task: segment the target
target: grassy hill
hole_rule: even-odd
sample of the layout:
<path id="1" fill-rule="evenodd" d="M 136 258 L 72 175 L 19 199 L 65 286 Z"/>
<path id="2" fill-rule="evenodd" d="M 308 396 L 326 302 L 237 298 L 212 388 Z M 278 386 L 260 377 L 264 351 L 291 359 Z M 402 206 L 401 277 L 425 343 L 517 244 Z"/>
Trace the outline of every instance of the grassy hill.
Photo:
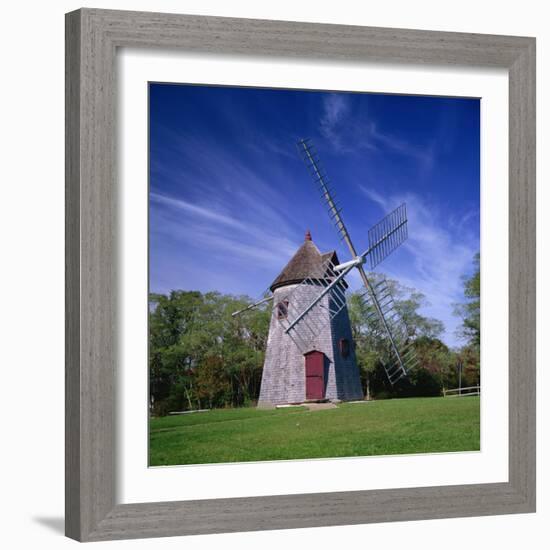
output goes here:
<path id="1" fill-rule="evenodd" d="M 342 403 L 338 408 L 311 412 L 304 407 L 269 410 L 259 410 L 254 408 L 222 409 L 201 413 L 155 418 L 150 421 L 150 466 L 338 457 L 480 450 L 480 397 L 456 398 L 417 398 L 384 400 L 360 403 Z"/>

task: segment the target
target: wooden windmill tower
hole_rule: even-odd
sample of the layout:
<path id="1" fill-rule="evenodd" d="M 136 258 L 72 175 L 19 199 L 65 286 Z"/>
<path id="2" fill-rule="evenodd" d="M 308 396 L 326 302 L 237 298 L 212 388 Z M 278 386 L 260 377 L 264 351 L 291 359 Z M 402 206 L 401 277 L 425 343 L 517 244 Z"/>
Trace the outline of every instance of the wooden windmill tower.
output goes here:
<path id="1" fill-rule="evenodd" d="M 290 334 L 285 330 L 298 312 L 306 308 L 330 282 L 334 275 L 330 266 L 340 264 L 335 251 L 322 254 L 315 245 L 308 230 L 304 242 L 270 287 L 274 306 L 271 318 L 259 400 L 260 404 L 300 403 L 309 400 L 350 400 L 363 398 L 358 369 L 352 344 L 352 332 L 344 295 L 347 285 L 344 281 L 325 295 L 308 314 L 308 325 L 314 331 L 307 334 Z M 337 303 L 344 305 L 336 315 L 330 315 Z"/>
<path id="2" fill-rule="evenodd" d="M 305 241 L 269 288 L 272 295 L 234 314 L 238 314 L 269 300 L 273 300 L 273 305 L 259 400 L 259 405 L 271 404 L 298 403 L 310 400 L 350 400 L 363 398 L 345 296 L 347 285 L 345 278 L 353 269 L 357 269 L 364 287 L 361 297 L 367 307 L 369 322 L 373 331 L 384 337 L 387 344 L 382 360 L 389 381 L 392 385 L 405 376 L 417 363 L 413 345 L 406 326 L 396 310 L 388 284 L 383 277 L 375 283 L 371 282 L 363 266 L 368 259 L 372 270 L 407 238 L 407 221 L 405 204 L 401 205 L 368 231 L 369 246 L 362 254 L 357 254 L 315 150 L 309 140 L 299 140 L 298 148 L 319 190 L 340 237 L 349 249 L 352 259 L 341 264 L 335 251 L 322 254 L 314 244 L 308 231 Z"/>

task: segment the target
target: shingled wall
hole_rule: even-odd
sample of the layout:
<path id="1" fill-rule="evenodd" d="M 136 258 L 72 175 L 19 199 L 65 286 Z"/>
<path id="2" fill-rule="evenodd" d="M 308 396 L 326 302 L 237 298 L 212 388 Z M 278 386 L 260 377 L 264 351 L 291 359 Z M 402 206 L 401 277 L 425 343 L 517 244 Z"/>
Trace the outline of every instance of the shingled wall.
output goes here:
<path id="1" fill-rule="evenodd" d="M 333 319 L 329 320 L 328 306 L 332 296 L 328 293 L 319 305 L 309 315 L 317 316 L 316 321 L 323 327 L 317 337 L 311 340 L 310 349 L 300 350 L 273 313 L 271 318 L 259 400 L 259 406 L 305 402 L 305 360 L 303 352 L 315 349 L 324 353 L 326 357 L 325 374 L 325 398 L 332 400 L 354 400 L 363 398 L 359 375 L 353 345 L 350 345 L 350 352 L 347 358 L 342 357 L 339 348 L 339 339 L 344 338 L 352 342 L 351 328 L 347 307 L 343 308 Z M 274 290 L 274 305 L 286 299 L 303 303 L 310 303 L 319 290 L 302 285 L 287 285 Z"/>

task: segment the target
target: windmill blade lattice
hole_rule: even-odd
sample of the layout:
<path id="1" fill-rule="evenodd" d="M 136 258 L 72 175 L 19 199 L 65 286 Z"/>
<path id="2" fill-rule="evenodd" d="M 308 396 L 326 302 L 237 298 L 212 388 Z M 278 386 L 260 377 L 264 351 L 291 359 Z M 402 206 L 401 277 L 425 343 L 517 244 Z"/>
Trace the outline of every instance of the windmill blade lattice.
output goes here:
<path id="1" fill-rule="evenodd" d="M 339 235 L 341 241 L 345 241 L 348 246 L 352 251 L 354 258 L 357 254 L 353 245 L 349 234 L 341 216 L 342 209 L 335 199 L 334 192 L 330 186 L 330 182 L 320 161 L 317 151 L 309 139 L 303 139 L 298 142 L 298 150 L 304 161 L 312 178 L 320 193 L 322 199 L 328 210 L 329 216 Z"/>
<path id="2" fill-rule="evenodd" d="M 368 309 L 367 321 L 372 331 L 379 336 L 389 333 L 390 339 L 395 345 L 389 346 L 387 356 L 382 358 L 385 371 L 389 381 L 392 385 L 408 374 L 410 370 L 418 366 L 418 361 L 410 335 L 406 324 L 397 310 L 391 290 L 385 277 L 381 276 L 380 280 L 371 286 L 373 292 L 365 291 L 361 297 Z M 386 322 L 384 327 L 381 322 L 382 318 Z M 378 305 L 379 311 L 376 306 L 375 301 Z"/>
<path id="3" fill-rule="evenodd" d="M 368 233 L 369 245 L 369 254 L 368 254 L 371 270 L 375 267 L 388 256 L 408 238 L 406 205 L 403 203 L 370 229 Z"/>

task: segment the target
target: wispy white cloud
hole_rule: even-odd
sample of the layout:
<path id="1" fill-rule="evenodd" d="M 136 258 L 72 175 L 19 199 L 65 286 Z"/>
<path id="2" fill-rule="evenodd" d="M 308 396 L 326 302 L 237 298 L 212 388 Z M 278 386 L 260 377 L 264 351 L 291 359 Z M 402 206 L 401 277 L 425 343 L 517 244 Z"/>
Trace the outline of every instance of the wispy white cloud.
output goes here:
<path id="1" fill-rule="evenodd" d="M 427 147 L 421 147 L 409 141 L 390 134 L 379 131 L 375 123 L 372 123 L 367 130 L 367 135 L 377 144 L 378 148 L 384 147 L 401 154 L 418 160 L 424 168 L 429 168 L 433 165 L 434 159 L 434 144 Z"/>
<path id="2" fill-rule="evenodd" d="M 170 262 L 171 277 L 166 276 L 167 268 L 153 278 L 165 286 L 158 291 L 194 285 L 201 289 L 216 288 L 223 292 L 260 292 L 272 281 L 300 245 L 300 240 L 305 230 L 299 218 L 290 214 L 289 197 L 283 192 L 279 183 L 282 178 L 288 179 L 288 172 L 281 173 L 271 153 L 269 164 L 264 165 L 257 156 L 248 154 L 238 155 L 224 144 L 211 140 L 207 142 L 196 136 L 176 133 L 168 130 L 170 162 L 163 164 L 161 154 L 167 154 L 166 149 L 159 153 L 160 158 L 151 179 L 151 226 L 152 249 L 162 249 L 162 257 L 151 265 L 165 265 L 169 256 L 179 257 Z M 188 257 L 194 265 L 188 265 Z"/>
<path id="3" fill-rule="evenodd" d="M 196 205 L 169 196 L 151 193 L 151 228 L 152 250 L 164 250 L 160 273 L 154 278 L 164 286 L 155 291 L 166 291 L 177 288 L 199 287 L 203 289 L 211 288 L 226 292 L 237 293 L 248 292 L 259 285 L 264 288 L 271 282 L 294 253 L 300 244 L 297 240 L 277 226 L 271 228 L 257 220 L 237 220 L 215 209 Z M 172 251 L 175 260 L 171 263 L 169 281 L 166 277 L 166 257 L 171 255 L 165 251 Z M 259 277 L 263 281 L 251 283 Z"/>
<path id="4" fill-rule="evenodd" d="M 244 159 L 250 159 L 249 155 L 235 156 L 225 144 L 165 130 L 170 137 L 171 154 L 181 158 L 181 165 L 185 167 L 185 171 L 171 171 L 160 164 L 159 171 L 164 186 L 167 181 L 176 189 L 180 189 L 192 199 L 189 203 L 209 204 L 211 208 L 222 212 L 227 211 L 228 204 L 233 207 L 237 201 L 240 207 L 234 214 L 240 218 L 261 219 L 264 224 L 270 223 L 275 224 L 284 231 L 290 232 L 294 227 L 293 221 L 288 215 L 285 209 L 279 206 L 284 203 L 285 198 L 277 184 L 278 179 L 287 175 L 279 171 L 278 164 L 271 159 L 268 170 L 260 161 L 253 165 Z M 152 177 L 152 189 L 155 190 L 155 178 Z"/>
<path id="5" fill-rule="evenodd" d="M 289 138 L 288 142 L 283 142 L 272 138 L 266 137 L 259 140 L 251 140 L 246 143 L 249 149 L 262 156 L 262 158 L 273 159 L 273 154 L 295 161 L 297 158 L 296 149 L 293 142 Z"/>
<path id="6" fill-rule="evenodd" d="M 298 242 L 287 237 L 278 229 L 274 235 L 265 225 L 249 221 L 238 220 L 215 209 L 196 205 L 183 200 L 152 192 L 150 196 L 153 203 L 167 208 L 173 212 L 182 211 L 186 216 L 183 220 L 176 215 L 164 214 L 161 210 L 155 213 L 155 230 L 167 234 L 181 242 L 224 257 L 232 256 L 234 260 L 243 261 L 252 268 L 256 265 L 280 268 L 296 250 Z M 263 214 L 267 213 L 263 204 L 255 206 L 262 208 Z"/>
<path id="7" fill-rule="evenodd" d="M 246 229 L 246 226 L 241 222 L 229 216 L 214 209 L 211 209 L 193 204 L 181 199 L 174 198 L 169 196 L 153 192 L 150 192 L 150 199 L 158 204 L 174 209 L 180 210 L 189 215 L 195 216 L 209 220 L 216 223 L 240 229 Z"/>
<path id="8" fill-rule="evenodd" d="M 427 147 L 419 145 L 399 136 L 383 131 L 365 108 L 365 102 L 362 103 L 363 108 L 360 112 L 353 109 L 353 95 L 339 94 L 328 94 L 323 100 L 323 109 L 319 125 L 321 135 L 325 137 L 337 152 L 352 152 L 366 149 L 379 152 L 390 151 L 417 160 L 425 168 L 429 168 L 433 165 L 435 148 L 433 143 Z"/>
<path id="9" fill-rule="evenodd" d="M 331 141 L 334 146 L 339 149 L 343 147 L 342 138 L 341 125 L 347 118 L 351 109 L 351 104 L 349 98 L 344 94 L 329 94 L 324 97 L 323 102 L 323 112 L 320 121 L 320 130 L 323 136 Z"/>

